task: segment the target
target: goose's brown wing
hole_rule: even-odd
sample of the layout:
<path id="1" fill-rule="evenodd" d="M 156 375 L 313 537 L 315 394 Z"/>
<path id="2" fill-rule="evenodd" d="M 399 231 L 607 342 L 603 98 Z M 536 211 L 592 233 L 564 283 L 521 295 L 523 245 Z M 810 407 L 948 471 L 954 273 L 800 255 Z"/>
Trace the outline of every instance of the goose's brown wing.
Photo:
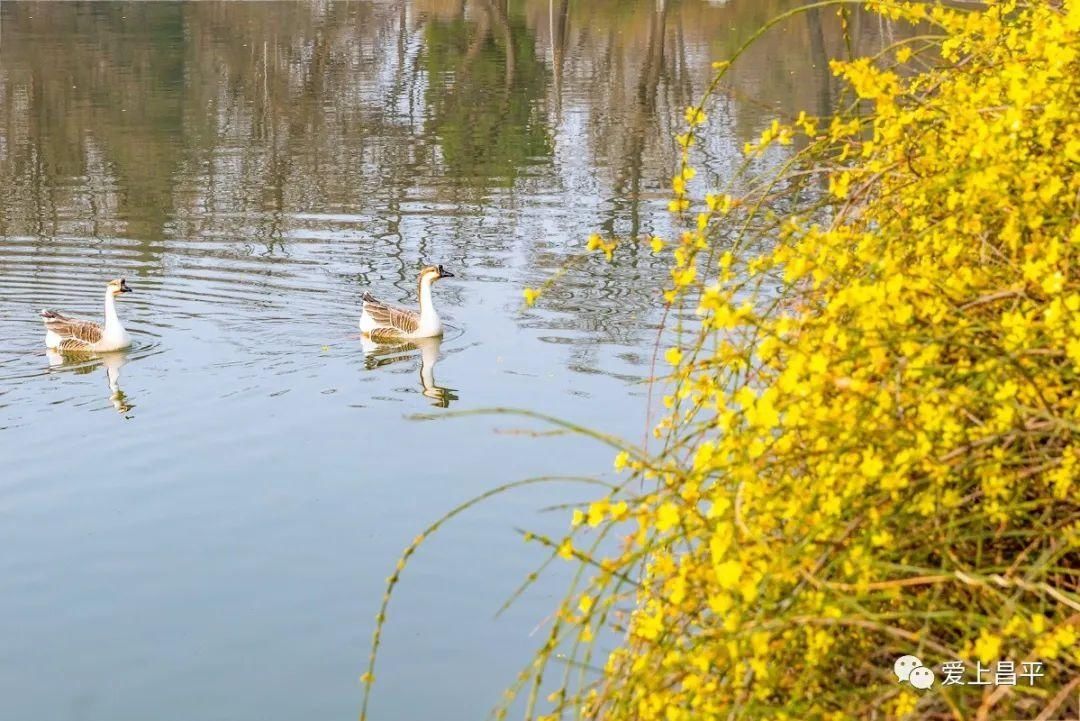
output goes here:
<path id="1" fill-rule="evenodd" d="M 383 338 L 391 339 L 403 335 L 407 335 L 415 332 L 419 326 L 420 318 L 416 312 L 382 303 L 366 292 L 363 298 L 363 311 L 369 315 L 378 327 L 369 332 L 369 336 L 376 340 Z"/>
<path id="2" fill-rule="evenodd" d="M 41 317 L 47 330 L 55 333 L 63 339 L 60 348 L 65 349 L 64 344 L 69 342 L 73 345 L 88 346 L 99 342 L 103 335 L 103 329 L 101 325 L 93 322 L 70 318 L 51 310 L 42 310 Z"/>

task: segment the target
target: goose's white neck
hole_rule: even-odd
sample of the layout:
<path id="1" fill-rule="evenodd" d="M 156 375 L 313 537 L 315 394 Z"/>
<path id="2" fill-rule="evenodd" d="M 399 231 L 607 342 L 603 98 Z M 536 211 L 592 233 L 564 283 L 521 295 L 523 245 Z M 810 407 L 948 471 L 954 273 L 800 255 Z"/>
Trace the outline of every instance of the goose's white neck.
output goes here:
<path id="1" fill-rule="evenodd" d="M 419 294 L 420 322 L 423 327 L 438 326 L 440 322 L 437 312 L 434 306 L 432 294 L 432 287 L 435 277 L 429 274 L 421 278 L 419 282 Z"/>
<path id="2" fill-rule="evenodd" d="M 104 332 L 106 336 L 110 338 L 123 335 L 125 331 L 118 317 L 116 309 L 115 296 L 112 292 L 107 291 L 105 297 L 105 323 Z"/>
<path id="3" fill-rule="evenodd" d="M 434 305 L 432 295 L 432 285 L 436 278 L 435 274 L 426 274 L 419 279 L 419 301 L 420 311 L 419 326 L 416 332 L 418 336 L 425 337 L 442 335 L 442 324 Z"/>

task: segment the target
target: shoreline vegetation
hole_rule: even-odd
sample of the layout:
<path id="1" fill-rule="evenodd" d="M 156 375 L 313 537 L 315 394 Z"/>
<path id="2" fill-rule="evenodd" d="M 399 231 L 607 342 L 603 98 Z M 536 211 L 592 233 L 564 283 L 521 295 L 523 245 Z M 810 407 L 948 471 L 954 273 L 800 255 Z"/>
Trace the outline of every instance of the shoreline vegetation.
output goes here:
<path id="1" fill-rule="evenodd" d="M 522 698 L 525 717 L 687 721 L 699 719 L 1047 719 L 1075 717 L 1080 690 L 1080 198 L 1080 0 L 960 5 L 832 0 L 802 6 L 775 18 L 761 32 L 809 10 L 847 14 L 860 6 L 914 29 L 878 54 L 832 61 L 831 69 L 847 89 L 833 116 L 776 121 L 746 148 L 745 172 L 726 189 L 698 189 L 694 151 L 717 91 L 742 50 L 713 64 L 715 77 L 700 103 L 687 109 L 670 207 L 687 228 L 677 238 L 589 238 L 587 250 L 611 257 L 630 242 L 671 258 L 670 285 L 659 295 L 676 344 L 657 352 L 666 377 L 654 381 L 666 409 L 648 445 L 622 445 L 615 461 L 620 483 L 573 514 L 568 537 L 525 536 L 579 567 L 534 659 L 509 692 L 507 704 Z M 453 510 L 411 545 L 389 581 L 364 682 L 366 709 L 387 602 L 405 563 L 428 534 L 482 497 Z M 893 661 L 910 653 L 937 674 L 929 690 L 896 681 Z M 976 671 L 1037 662 L 1042 674 L 1010 684 L 976 683 Z M 966 682 L 945 684 L 947 662 L 963 664 Z M 754 162 L 786 145 L 778 171 Z M 547 285 L 524 290 L 527 304 L 542 302 Z"/>

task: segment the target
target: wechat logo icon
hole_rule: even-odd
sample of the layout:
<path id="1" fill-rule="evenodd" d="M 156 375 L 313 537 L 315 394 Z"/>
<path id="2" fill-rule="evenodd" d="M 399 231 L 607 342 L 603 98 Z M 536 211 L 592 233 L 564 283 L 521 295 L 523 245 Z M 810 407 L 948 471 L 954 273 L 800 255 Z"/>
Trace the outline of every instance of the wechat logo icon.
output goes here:
<path id="1" fill-rule="evenodd" d="M 918 657 L 911 655 L 906 655 L 898 658 L 894 663 L 893 669 L 899 683 L 908 682 L 915 688 L 925 690 L 933 687 L 935 676 L 932 670 L 924 666 L 922 662 Z"/>

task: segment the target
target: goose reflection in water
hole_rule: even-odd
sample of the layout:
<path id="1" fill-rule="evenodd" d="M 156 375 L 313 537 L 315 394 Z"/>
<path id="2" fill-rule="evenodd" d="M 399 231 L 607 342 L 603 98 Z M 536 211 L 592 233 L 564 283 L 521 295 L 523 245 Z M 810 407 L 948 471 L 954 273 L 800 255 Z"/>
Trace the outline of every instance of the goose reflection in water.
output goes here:
<path id="1" fill-rule="evenodd" d="M 370 370 L 399 362 L 413 359 L 419 350 L 420 366 L 419 372 L 423 395 L 428 398 L 433 406 L 446 408 L 459 398 L 453 390 L 436 384 L 434 376 L 434 368 L 438 361 L 442 341 L 441 337 L 416 338 L 405 341 L 379 343 L 362 336 L 361 341 L 365 357 L 365 367 Z"/>
<path id="2" fill-rule="evenodd" d="M 120 369 L 127 361 L 127 354 L 122 351 L 93 354 L 89 353 L 63 353 L 47 348 L 46 355 L 51 368 L 67 370 L 77 374 L 89 374 L 104 365 L 110 394 L 109 399 L 116 411 L 127 418 L 133 417 L 128 413 L 135 407 L 128 400 L 126 395 L 119 385 Z"/>

